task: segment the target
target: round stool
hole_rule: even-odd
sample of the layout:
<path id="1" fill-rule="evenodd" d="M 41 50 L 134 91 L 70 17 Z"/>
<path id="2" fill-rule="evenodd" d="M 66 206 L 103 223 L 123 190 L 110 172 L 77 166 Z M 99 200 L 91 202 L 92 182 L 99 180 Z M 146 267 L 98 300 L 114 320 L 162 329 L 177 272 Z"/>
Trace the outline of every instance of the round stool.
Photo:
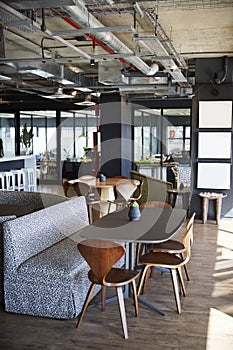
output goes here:
<path id="1" fill-rule="evenodd" d="M 35 179 L 34 172 L 33 168 L 22 168 L 21 170 L 24 172 L 25 176 L 25 191 L 35 191 Z"/>
<path id="2" fill-rule="evenodd" d="M 215 202 L 216 220 L 216 222 L 217 226 L 220 222 L 221 215 L 222 199 L 226 197 L 228 195 L 223 193 L 205 192 L 202 193 L 202 192 L 198 194 L 202 199 L 202 223 L 205 223 L 207 220 L 208 211 L 209 203 L 210 200 L 214 200 Z"/>
<path id="3" fill-rule="evenodd" d="M 17 169 L 15 170 L 11 170 L 12 173 L 14 177 L 15 183 L 15 190 L 21 191 L 21 190 L 25 191 L 25 175 L 24 171 L 20 170 L 22 169 Z"/>
<path id="4" fill-rule="evenodd" d="M 2 173 L 4 176 L 5 189 L 8 191 L 14 191 L 15 189 L 15 177 L 13 173 L 11 172 L 13 171 L 7 171 Z"/>

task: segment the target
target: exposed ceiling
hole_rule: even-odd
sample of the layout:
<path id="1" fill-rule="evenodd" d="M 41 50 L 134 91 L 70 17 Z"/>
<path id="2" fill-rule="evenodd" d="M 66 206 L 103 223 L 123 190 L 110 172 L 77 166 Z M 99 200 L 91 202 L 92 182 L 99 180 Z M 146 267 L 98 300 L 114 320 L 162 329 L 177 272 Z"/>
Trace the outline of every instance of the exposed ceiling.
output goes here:
<path id="1" fill-rule="evenodd" d="M 142 94 L 157 97 L 165 95 L 174 96 L 192 96 L 192 86 L 195 82 L 195 59 L 203 57 L 233 57 L 233 0 L 210 0 L 204 1 L 182 0 L 139 1 L 89 0 L 41 0 L 37 1 L 29 0 L 18 1 L 9 0 L 0 2 L 1 37 L 0 42 L 0 102 L 32 99 L 37 97 L 80 103 L 85 100 L 84 107 L 97 99 L 100 93 L 106 93 L 110 91 L 119 91 L 123 94 L 132 95 Z"/>

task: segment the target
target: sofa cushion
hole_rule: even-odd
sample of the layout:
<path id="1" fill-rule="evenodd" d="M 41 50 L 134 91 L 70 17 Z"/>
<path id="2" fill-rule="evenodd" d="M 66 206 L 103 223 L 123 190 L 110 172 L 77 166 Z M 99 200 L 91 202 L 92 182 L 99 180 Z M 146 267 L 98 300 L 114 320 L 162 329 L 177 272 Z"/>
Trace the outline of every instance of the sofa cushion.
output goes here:
<path id="1" fill-rule="evenodd" d="M 32 192 L 20 191 L 0 191 L 0 204 L 3 205 L 15 205 L 28 206 L 31 208 L 31 212 L 35 211 L 66 201 L 67 199 L 66 197 L 49 193 Z"/>
<path id="2" fill-rule="evenodd" d="M 77 197 L 72 199 L 21 217 L 3 224 L 4 232 L 4 236 L 5 258 L 7 263 L 11 265 L 11 269 L 14 269 L 27 260 L 41 252 L 54 244 L 67 237 L 89 224 L 85 197 Z"/>

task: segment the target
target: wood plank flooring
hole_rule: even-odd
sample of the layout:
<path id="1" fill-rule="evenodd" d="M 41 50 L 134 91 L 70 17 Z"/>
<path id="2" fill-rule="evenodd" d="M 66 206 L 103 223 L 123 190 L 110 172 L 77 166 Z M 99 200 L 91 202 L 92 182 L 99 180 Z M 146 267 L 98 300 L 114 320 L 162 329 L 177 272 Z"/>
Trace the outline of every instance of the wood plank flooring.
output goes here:
<path id="1" fill-rule="evenodd" d="M 210 221 L 203 225 L 200 221 L 195 221 L 194 230 L 194 242 L 189 269 L 192 281 L 186 282 L 187 296 L 182 298 L 182 315 L 177 314 L 170 276 L 168 273 L 161 274 L 156 271 L 150 280 L 144 298 L 157 306 L 166 312 L 167 316 L 162 316 L 150 309 L 140 304 L 138 319 L 134 315 L 132 300 L 125 300 L 129 335 L 128 341 L 123 338 L 117 302 L 112 302 L 107 305 L 105 312 L 101 312 L 100 307 L 93 307 L 88 309 L 79 330 L 75 328 L 76 320 L 59 320 L 6 313 L 2 308 L 0 312 L 0 349 L 49 349 L 53 350 L 94 349 L 111 349 L 176 350 L 233 350 L 233 221 L 227 220 L 221 220 L 219 227 L 214 222 Z M 182 235 L 182 229 L 177 237 Z"/>

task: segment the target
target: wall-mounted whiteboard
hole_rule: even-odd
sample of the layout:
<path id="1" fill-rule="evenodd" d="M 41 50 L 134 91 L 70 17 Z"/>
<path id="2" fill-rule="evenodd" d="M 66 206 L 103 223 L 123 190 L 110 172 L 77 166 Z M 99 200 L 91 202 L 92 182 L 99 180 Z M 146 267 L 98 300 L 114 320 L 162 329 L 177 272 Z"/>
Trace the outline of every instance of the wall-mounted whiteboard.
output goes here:
<path id="1" fill-rule="evenodd" d="M 232 126 L 232 101 L 200 101 L 199 104 L 199 128 L 231 128 Z"/>
<path id="2" fill-rule="evenodd" d="M 198 163 L 197 185 L 197 188 L 208 189 L 230 189 L 231 177 L 231 164 L 229 163 Z"/>
<path id="3" fill-rule="evenodd" d="M 223 159 L 230 159 L 231 157 L 231 132 L 199 132 L 198 137 L 198 158 Z"/>

